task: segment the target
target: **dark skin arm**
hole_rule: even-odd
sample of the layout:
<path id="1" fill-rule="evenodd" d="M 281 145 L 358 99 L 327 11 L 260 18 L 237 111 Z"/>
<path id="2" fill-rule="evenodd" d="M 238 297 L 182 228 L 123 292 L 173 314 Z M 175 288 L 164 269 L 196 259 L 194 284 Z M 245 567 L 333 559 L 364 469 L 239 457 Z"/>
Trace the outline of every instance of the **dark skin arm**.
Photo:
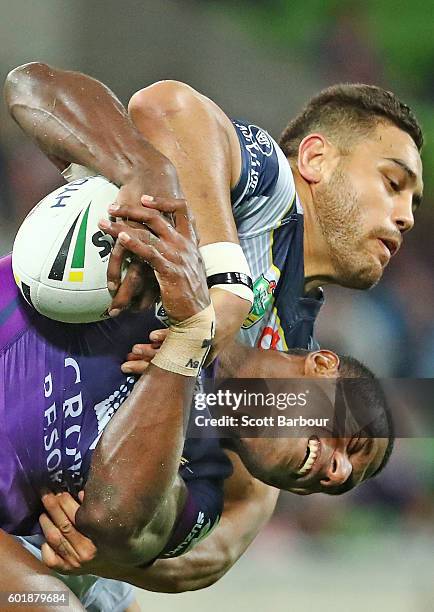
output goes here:
<path id="1" fill-rule="evenodd" d="M 182 376 L 151 365 L 136 384 L 133 392 L 107 427 L 94 453 L 89 477 L 86 485 L 84 502 L 77 513 L 76 521 L 78 529 L 93 539 L 104 557 L 117 559 L 121 565 L 140 565 L 153 559 L 164 547 L 185 500 L 185 485 L 177 474 L 184 442 L 184 424 L 189 414 L 195 378 Z M 156 271 L 164 305 L 171 320 L 182 321 L 203 310 L 210 303 L 205 274 L 197 248 L 197 243 L 184 200 L 173 204 L 175 229 L 155 210 L 150 210 L 147 223 L 153 234 L 146 229 L 132 230 L 118 236 L 123 245 L 145 259 Z M 159 244 L 154 247 L 156 235 Z"/>
<path id="2" fill-rule="evenodd" d="M 61 70 L 42 63 L 33 62 L 16 68 L 9 73 L 4 86 L 5 100 L 11 115 L 23 130 L 61 171 L 71 162 L 90 168 L 97 174 L 101 174 L 120 187 L 117 202 L 120 206 L 132 205 L 139 206 L 141 195 L 147 194 L 178 198 L 182 196 L 175 168 L 172 163 L 142 136 L 131 121 L 123 105 L 109 89 L 99 81 L 79 72 Z M 112 310 L 118 308 L 118 303 L 129 304 L 134 294 L 140 293 L 143 288 L 142 265 L 135 261 L 131 266 L 119 292 L 112 305 Z M 122 261 L 126 250 L 118 242 L 113 251 L 115 260 Z M 116 283 L 107 285 L 114 292 L 119 288 L 119 278 Z"/>
<path id="3" fill-rule="evenodd" d="M 238 182 L 241 170 L 241 154 L 239 140 L 231 120 L 213 101 L 184 83 L 169 80 L 156 83 L 134 94 L 129 103 L 128 110 L 135 125 L 142 135 L 160 151 L 169 158 L 176 168 L 182 189 L 194 215 L 200 238 L 200 246 L 218 242 L 239 242 L 231 204 L 231 190 Z M 241 326 L 251 307 L 247 300 L 219 288 L 211 288 L 210 295 L 217 315 L 216 336 L 213 344 L 215 355 L 232 339 Z M 133 210 L 128 205 L 115 214 L 123 218 L 130 218 L 140 221 L 140 210 Z M 110 270 L 112 280 L 118 278 L 120 267 Z"/>
<path id="4" fill-rule="evenodd" d="M 236 454 L 228 452 L 234 466 L 234 473 L 225 483 L 225 500 L 223 513 L 219 523 L 215 530 L 192 550 L 178 558 L 157 560 L 150 568 L 129 568 L 121 567 L 112 561 L 101 560 L 99 552 L 90 540 L 77 531 L 75 527 L 75 515 L 79 506 L 77 502 L 68 494 L 45 496 L 43 500 L 47 510 L 47 514 L 42 515 L 40 520 L 47 542 L 42 548 L 43 558 L 48 567 L 62 573 L 97 574 L 105 577 L 127 581 L 141 588 L 151 591 L 173 593 L 205 588 L 217 582 L 234 564 L 245 551 L 272 514 L 277 500 L 279 491 L 255 479 L 249 474 Z"/>
<path id="5" fill-rule="evenodd" d="M 71 161 L 90 168 L 121 187 L 116 203 L 120 209 L 116 216 L 141 222 L 141 218 L 136 216 L 141 210 L 140 199 L 143 194 L 166 197 L 183 198 L 178 180 L 177 170 L 193 213 L 197 216 L 201 245 L 219 241 L 239 242 L 231 208 L 230 189 L 238 182 L 241 161 L 239 141 L 230 120 L 213 102 L 186 85 L 171 81 L 159 83 L 135 94 L 130 102 L 129 109 L 132 120 L 114 94 L 100 82 L 82 73 L 60 70 L 38 62 L 19 66 L 8 75 L 5 85 L 5 97 L 10 113 L 23 130 L 61 170 Z M 110 309 L 113 315 L 133 303 L 148 305 L 147 295 L 141 303 L 140 296 L 144 288 L 142 267 L 134 261 L 120 287 L 120 272 L 125 250 L 118 241 L 110 258 L 108 270 L 108 287 L 115 295 Z M 249 301 L 217 288 L 210 291 L 217 317 L 217 331 L 214 345 L 216 353 L 235 335 L 250 309 Z"/>
<path id="6" fill-rule="evenodd" d="M 215 583 L 225 575 L 244 553 L 270 518 L 274 510 L 280 490 L 268 486 L 252 477 L 248 472 L 236 454 L 230 453 L 234 466 L 234 474 L 225 484 L 225 500 L 223 513 L 218 526 L 206 539 L 185 555 L 175 559 L 159 560 L 149 569 L 142 571 L 136 569 L 123 579 L 137 586 L 148 590 L 160 592 L 180 592 L 203 589 Z"/>
<path id="7" fill-rule="evenodd" d="M 29 593 L 41 591 L 49 591 L 55 593 L 69 593 L 69 604 L 67 609 L 76 612 L 85 610 L 77 599 L 60 580 L 54 577 L 44 564 L 37 559 L 16 540 L 11 536 L 0 530 L 0 564 L 6 570 L 0 573 L 0 592 L 2 593 L 1 610 L 7 612 L 22 609 L 23 605 L 13 604 L 8 605 L 7 594 L 20 593 Z M 66 609 L 65 605 L 45 605 L 41 603 L 30 607 L 37 612 L 60 612 Z"/>
<path id="8" fill-rule="evenodd" d="M 85 166 L 104 176 L 119 186 L 128 185 L 130 190 L 125 190 L 125 201 L 133 200 L 139 204 L 142 194 L 157 192 L 160 196 L 179 197 L 180 193 L 176 173 L 171 163 L 142 137 L 129 118 L 123 105 L 109 89 L 99 81 L 79 72 L 61 70 L 42 63 L 33 62 L 16 68 L 9 73 L 4 86 L 5 99 L 10 113 L 21 128 L 62 171 L 71 162 Z"/>
<path id="9" fill-rule="evenodd" d="M 121 564 L 138 565 L 153 559 L 165 545 L 185 499 L 185 486 L 177 474 L 184 441 L 183 435 L 184 411 L 187 407 L 194 387 L 193 381 L 165 371 L 151 365 L 146 373 L 136 385 L 135 389 L 119 416 L 107 429 L 94 454 L 84 502 L 76 516 L 78 528 L 93 539 L 104 556 L 118 558 Z"/>

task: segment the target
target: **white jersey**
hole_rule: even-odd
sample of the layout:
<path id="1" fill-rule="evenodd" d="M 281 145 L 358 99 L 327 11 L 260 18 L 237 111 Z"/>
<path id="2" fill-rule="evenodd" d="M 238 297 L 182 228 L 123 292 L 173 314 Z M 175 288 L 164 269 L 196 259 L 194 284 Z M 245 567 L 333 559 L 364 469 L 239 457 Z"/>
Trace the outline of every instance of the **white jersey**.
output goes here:
<path id="1" fill-rule="evenodd" d="M 303 210 L 297 195 L 293 175 L 288 161 L 278 145 L 266 132 L 257 126 L 235 119 L 233 123 L 241 146 L 242 166 L 240 178 L 231 195 L 234 216 L 241 246 L 249 264 L 253 279 L 254 301 L 252 308 L 239 333 L 239 340 L 247 345 L 280 350 L 291 348 L 312 348 L 316 345 L 313 336 L 314 322 L 323 301 L 322 296 L 318 299 L 304 296 L 303 219 Z M 72 163 L 63 174 L 68 181 L 94 173 Z M 166 324 L 167 318 L 160 302 L 156 307 L 156 317 Z"/>
<path id="2" fill-rule="evenodd" d="M 241 245 L 250 266 L 254 284 L 254 304 L 240 331 L 240 340 L 247 345 L 284 350 L 294 347 L 310 348 L 314 345 L 313 336 L 314 322 L 323 300 L 304 296 L 303 223 L 303 211 L 295 189 L 294 179 L 288 161 L 278 145 L 266 132 L 257 126 L 239 120 L 233 121 L 240 142 L 242 158 L 242 169 L 238 184 L 232 193 L 233 212 Z"/>

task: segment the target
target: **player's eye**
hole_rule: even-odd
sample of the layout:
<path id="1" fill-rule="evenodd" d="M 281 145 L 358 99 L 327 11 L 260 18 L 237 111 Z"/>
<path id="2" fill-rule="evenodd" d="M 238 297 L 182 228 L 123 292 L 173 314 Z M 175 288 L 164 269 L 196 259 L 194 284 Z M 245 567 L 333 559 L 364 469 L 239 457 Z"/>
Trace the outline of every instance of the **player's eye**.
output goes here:
<path id="1" fill-rule="evenodd" d="M 387 181 L 388 181 L 391 188 L 394 192 L 398 192 L 400 191 L 400 187 L 398 183 L 392 179 L 388 178 L 387 177 Z"/>

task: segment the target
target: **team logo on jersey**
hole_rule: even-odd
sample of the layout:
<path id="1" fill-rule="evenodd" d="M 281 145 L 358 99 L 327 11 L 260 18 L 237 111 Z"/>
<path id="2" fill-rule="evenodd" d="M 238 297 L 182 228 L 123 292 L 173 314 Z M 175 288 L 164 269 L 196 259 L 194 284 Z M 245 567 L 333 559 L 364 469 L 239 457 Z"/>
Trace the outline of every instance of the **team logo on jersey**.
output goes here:
<path id="1" fill-rule="evenodd" d="M 242 325 L 242 329 L 248 329 L 261 320 L 267 311 L 273 300 L 273 296 L 276 285 L 276 281 L 272 280 L 268 280 L 263 274 L 253 283 L 254 300 L 253 305 L 249 314 Z"/>
<path id="2" fill-rule="evenodd" d="M 259 128 L 256 134 L 256 142 L 258 143 L 260 151 L 267 157 L 271 156 L 273 152 L 273 147 L 270 138 L 267 133 L 263 130 Z"/>
<path id="3" fill-rule="evenodd" d="M 244 137 L 246 142 L 246 149 L 253 158 L 253 161 L 256 161 L 256 166 L 259 161 L 253 151 L 258 151 L 268 158 L 273 154 L 273 146 L 269 135 L 262 129 L 256 125 L 250 124 L 248 126 L 238 123 L 234 123 L 239 129 Z"/>

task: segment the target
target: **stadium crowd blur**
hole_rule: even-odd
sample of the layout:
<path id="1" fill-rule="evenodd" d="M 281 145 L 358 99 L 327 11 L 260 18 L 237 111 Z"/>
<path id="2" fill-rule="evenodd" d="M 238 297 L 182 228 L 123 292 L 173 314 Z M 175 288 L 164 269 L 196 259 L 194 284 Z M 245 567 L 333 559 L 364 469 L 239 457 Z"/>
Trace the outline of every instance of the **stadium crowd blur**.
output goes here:
<path id="1" fill-rule="evenodd" d="M 366 293 L 327 287 L 325 305 L 318 321 L 317 334 L 322 345 L 361 359 L 380 377 L 434 377 L 434 180 L 433 176 L 434 144 L 434 85 L 433 78 L 434 42 L 420 15 L 416 24 L 415 10 L 404 11 L 395 22 L 388 20 L 396 2 L 317 2 L 295 3 L 279 0 L 263 3 L 244 0 L 240 2 L 169 2 L 169 13 L 160 17 L 170 31 L 174 21 L 186 20 L 200 26 L 202 36 L 194 33 L 190 64 L 169 64 L 176 54 L 167 53 L 168 71 L 160 58 L 158 75 L 144 60 L 143 77 L 133 70 L 130 83 L 117 88 L 114 73 L 107 81 L 125 99 L 136 87 L 160 78 L 178 78 L 189 82 L 218 101 L 231 114 L 250 118 L 269 130 L 275 138 L 288 119 L 308 96 L 326 85 L 341 81 L 375 83 L 394 90 L 415 109 L 425 129 L 425 196 L 412 233 L 406 237 L 404 248 L 392 262 L 379 286 Z M 391 532 L 401 533 L 407 531 L 434 536 L 434 444 L 429 431 L 426 439 L 398 441 L 390 466 L 381 476 L 352 493 L 337 499 L 315 496 L 303 499 L 287 494 L 281 496 L 279 508 L 267 532 L 269 542 L 307 542 L 319 549 L 323 537 Z M 25 141 L 11 123 L 4 121 L 4 108 L 0 116 L 0 254 L 8 251 L 18 223 L 42 196 L 60 184 L 59 175 L 31 143 Z M 105 81 L 109 69 L 90 60 L 70 66 L 89 72 Z M 286 100 L 278 98 L 266 71 L 274 68 L 281 87 L 291 90 Z M 237 79 L 236 60 L 225 56 L 228 47 L 221 44 L 228 30 L 233 37 L 227 36 L 230 53 L 235 53 L 234 38 L 239 40 L 238 56 L 242 78 Z M 200 62 L 215 62 L 211 71 L 194 63 Z M 260 80 L 256 71 L 249 72 L 251 64 L 258 60 Z M 219 75 L 224 73 L 229 79 L 220 86 Z M 107 2 L 107 13 L 114 12 L 114 3 Z M 399 38 L 405 31 L 406 45 L 400 45 Z M 171 31 L 163 40 L 170 45 Z M 13 65 L 1 67 L 4 74 Z M 146 32 L 146 20 L 143 16 L 142 28 Z M 117 26 L 122 29 L 122 15 Z M 184 39 L 186 50 L 188 56 L 188 41 Z M 284 74 L 288 85 L 281 83 Z M 52 54 L 48 60 L 57 63 Z"/>

